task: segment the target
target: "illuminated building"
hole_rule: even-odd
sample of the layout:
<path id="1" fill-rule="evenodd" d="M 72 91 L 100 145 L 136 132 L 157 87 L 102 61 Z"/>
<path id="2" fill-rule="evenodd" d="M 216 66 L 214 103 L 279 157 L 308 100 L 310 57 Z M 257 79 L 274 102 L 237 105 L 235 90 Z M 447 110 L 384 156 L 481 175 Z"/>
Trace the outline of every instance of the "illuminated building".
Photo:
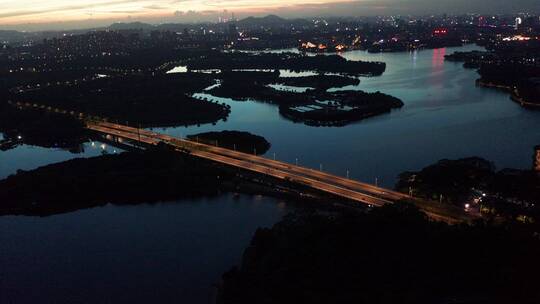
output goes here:
<path id="1" fill-rule="evenodd" d="M 312 49 L 317 47 L 317 45 L 311 42 L 305 42 L 301 44 L 301 47 L 305 49 Z"/>
<path id="2" fill-rule="evenodd" d="M 335 50 L 339 52 L 340 51 L 342 51 L 346 49 L 346 46 L 342 44 L 339 44 L 335 46 Z"/>
<path id="3" fill-rule="evenodd" d="M 515 24 L 514 26 L 517 31 L 522 23 L 522 18 L 518 17 L 515 20 Z"/>
<path id="4" fill-rule="evenodd" d="M 436 37 L 443 37 L 447 35 L 448 34 L 448 30 L 445 28 L 438 28 L 433 31 L 433 36 Z"/>
<path id="5" fill-rule="evenodd" d="M 531 40 L 531 37 L 520 35 L 514 35 L 516 36 L 508 37 L 503 38 L 503 41 L 526 41 Z"/>

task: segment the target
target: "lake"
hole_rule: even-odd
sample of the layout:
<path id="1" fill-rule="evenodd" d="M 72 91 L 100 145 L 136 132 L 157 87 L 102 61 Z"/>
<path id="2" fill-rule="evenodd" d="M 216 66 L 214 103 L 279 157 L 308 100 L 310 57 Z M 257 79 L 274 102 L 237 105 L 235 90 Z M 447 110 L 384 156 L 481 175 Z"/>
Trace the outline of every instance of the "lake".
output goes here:
<path id="1" fill-rule="evenodd" d="M 239 262 L 243 251 L 258 226 L 268 227 L 296 208 L 285 202 L 266 197 L 225 194 L 219 197 L 132 206 L 106 206 L 46 217 L 0 216 L 0 302 L 35 303 L 37 297 L 40 303 L 64 302 L 73 303 L 148 303 L 210 303 L 213 287 L 223 273 Z M 463 68 L 461 64 L 444 61 L 444 54 L 480 48 L 473 46 L 406 53 L 369 54 L 363 51 L 352 51 L 342 55 L 353 60 L 385 61 L 388 68 L 382 77 L 362 78 L 359 86 L 348 88 L 384 92 L 402 99 L 406 105 L 401 109 L 343 127 L 311 127 L 289 121 L 280 116 L 275 105 L 256 102 L 241 102 L 219 98 L 233 108 L 227 121 L 199 126 L 156 129 L 165 133 L 181 136 L 209 131 L 232 130 L 248 131 L 265 137 L 273 145 L 266 155 L 293 163 L 297 157 L 300 164 L 318 169 L 322 163 L 324 170 L 344 176 L 348 169 L 352 178 L 392 187 L 399 173 L 408 170 L 417 170 L 440 159 L 479 156 L 494 161 L 497 167 L 531 168 L 534 145 L 540 144 L 540 113 L 524 109 L 510 100 L 508 94 L 494 90 L 475 87 L 476 71 Z M 72 154 L 63 150 L 38 148 L 24 145 L 6 152 L 0 152 L 0 179 L 20 169 L 28 169 L 72 158 L 99 155 L 103 149 L 100 143 L 86 143 L 82 154 Z M 104 147 L 110 153 L 114 153 L 114 147 Z"/>
<path id="2" fill-rule="evenodd" d="M 289 204 L 265 197 L 227 194 L 218 197 L 131 206 L 108 205 L 69 213 L 45 217 L 8 216 L 0 217 L 0 303 L 210 303 L 215 291 L 214 284 L 218 283 L 222 274 L 239 264 L 243 252 L 258 227 L 269 227 L 290 210 Z"/>
<path id="3" fill-rule="evenodd" d="M 459 158 L 473 156 L 483 157 L 494 162 L 498 169 L 509 167 L 526 169 L 532 167 L 533 146 L 540 144 L 540 111 L 530 111 L 511 101 L 507 93 L 491 89 L 476 87 L 475 80 L 479 77 L 475 70 L 465 69 L 458 63 L 444 61 L 444 55 L 457 51 L 482 50 L 479 46 L 470 45 L 463 47 L 408 52 L 371 54 L 364 51 L 344 52 L 343 57 L 353 60 L 382 61 L 387 63 L 386 73 L 378 77 L 362 77 L 359 86 L 343 89 L 358 89 L 371 92 L 379 91 L 393 95 L 403 100 L 405 106 L 398 110 L 343 127 L 312 127 L 299 123 L 294 123 L 280 116 L 277 107 L 268 103 L 235 101 L 227 98 L 212 98 L 231 105 L 232 111 L 228 119 L 211 125 L 157 129 L 157 131 L 177 136 L 184 136 L 206 131 L 234 130 L 247 131 L 264 137 L 273 145 L 265 156 L 271 158 L 275 152 L 277 159 L 292 163 L 298 158 L 300 164 L 318 169 L 322 163 L 324 169 L 332 173 L 344 176 L 349 169 L 351 178 L 373 183 L 377 179 L 380 186 L 393 187 L 399 173 L 408 170 L 416 170 L 444 158 Z M 203 97 L 212 97 L 206 93 Z"/>

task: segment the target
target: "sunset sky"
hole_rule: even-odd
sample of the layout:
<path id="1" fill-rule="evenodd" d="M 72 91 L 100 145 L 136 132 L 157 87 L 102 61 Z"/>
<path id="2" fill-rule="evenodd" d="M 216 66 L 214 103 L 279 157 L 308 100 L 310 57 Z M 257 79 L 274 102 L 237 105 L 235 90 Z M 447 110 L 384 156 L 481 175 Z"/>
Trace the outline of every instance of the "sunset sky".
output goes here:
<path id="1" fill-rule="evenodd" d="M 122 21 L 179 22 L 211 21 L 216 20 L 217 16 L 227 9 L 227 15 L 233 12 L 240 17 L 251 15 L 259 15 L 272 13 L 289 17 L 293 16 L 314 15 L 367 15 L 392 13 L 407 14 L 449 11 L 473 12 L 520 11 L 539 9 L 538 0 L 389 0 L 0 0 L 0 29 L 15 28 L 30 24 L 42 24 L 46 28 L 54 24 L 65 24 L 74 27 L 107 22 Z"/>
<path id="2" fill-rule="evenodd" d="M 299 0 L 293 1 L 279 0 L 154 0 L 35 0 L 2 0 L 0 4 L 0 24 L 8 24 L 34 22 L 45 22 L 68 21 L 92 18 L 106 19 L 130 17 L 150 17 L 171 15 L 176 11 L 192 11 L 203 12 L 228 10 L 233 11 L 255 11 L 288 7 L 297 5 L 330 3 L 345 0 Z"/>

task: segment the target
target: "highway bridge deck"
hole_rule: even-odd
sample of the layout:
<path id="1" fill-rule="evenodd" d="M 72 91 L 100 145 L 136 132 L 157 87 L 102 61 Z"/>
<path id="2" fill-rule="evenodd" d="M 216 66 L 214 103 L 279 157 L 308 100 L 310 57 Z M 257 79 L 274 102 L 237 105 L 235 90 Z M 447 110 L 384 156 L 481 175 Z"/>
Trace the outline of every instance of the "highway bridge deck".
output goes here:
<path id="1" fill-rule="evenodd" d="M 141 144 L 156 146 L 161 143 L 168 145 L 179 151 L 189 151 L 192 155 L 220 163 L 280 179 L 291 181 L 331 194 L 354 201 L 375 206 L 380 206 L 402 200 L 412 201 L 429 216 L 433 219 L 453 223 L 471 220 L 471 215 L 451 207 L 436 205 L 430 202 L 422 201 L 406 194 L 324 172 L 262 157 L 196 142 L 191 140 L 182 139 L 146 130 L 123 125 L 106 122 L 87 122 L 87 128 L 107 136 L 111 136 L 137 142 Z"/>

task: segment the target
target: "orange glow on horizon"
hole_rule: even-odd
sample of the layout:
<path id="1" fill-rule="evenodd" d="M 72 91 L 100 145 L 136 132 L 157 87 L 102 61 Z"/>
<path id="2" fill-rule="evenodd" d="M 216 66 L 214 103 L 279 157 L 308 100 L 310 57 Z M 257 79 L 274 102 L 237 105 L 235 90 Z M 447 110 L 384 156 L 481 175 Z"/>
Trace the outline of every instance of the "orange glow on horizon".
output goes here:
<path id="1" fill-rule="evenodd" d="M 251 14 L 270 13 L 275 10 L 285 8 L 289 10 L 301 10 L 302 5 L 321 5 L 329 3 L 350 2 L 354 0 L 298 0 L 294 1 L 272 0 L 259 1 L 255 0 L 92 0 L 6 0 L 0 3 L 0 25 L 7 25 L 79 21 L 98 20 L 120 20 L 160 18 L 179 18 L 188 16 L 193 18 L 209 16 L 219 14 Z"/>

